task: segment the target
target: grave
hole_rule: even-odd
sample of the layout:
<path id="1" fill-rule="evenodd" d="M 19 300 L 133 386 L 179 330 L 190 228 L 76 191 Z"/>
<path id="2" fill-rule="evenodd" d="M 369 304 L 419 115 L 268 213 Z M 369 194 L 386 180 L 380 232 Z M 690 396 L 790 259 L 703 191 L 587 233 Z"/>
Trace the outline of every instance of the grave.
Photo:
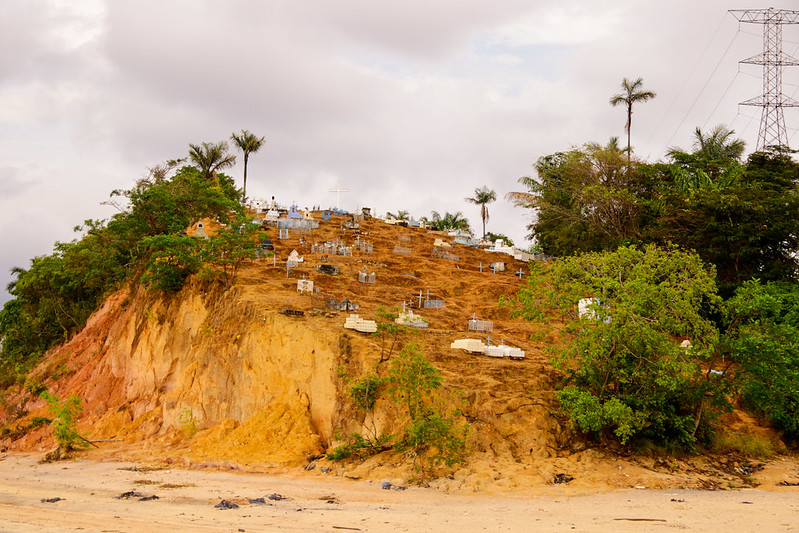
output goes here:
<path id="1" fill-rule="evenodd" d="M 279 238 L 280 240 L 284 240 L 289 238 L 289 230 L 286 228 L 281 228 L 279 231 Z"/>
<path id="2" fill-rule="evenodd" d="M 439 248 L 451 248 L 452 246 L 451 244 L 439 238 L 437 238 L 434 243 L 434 247 Z"/>
<path id="3" fill-rule="evenodd" d="M 404 243 L 408 243 L 411 242 L 411 236 L 403 234 L 400 234 L 398 237 L 398 242 Z"/>
<path id="4" fill-rule="evenodd" d="M 359 222 L 351 221 L 346 221 L 343 223 L 343 227 L 347 229 L 358 229 L 360 228 L 360 224 Z"/>
<path id="5" fill-rule="evenodd" d="M 601 301 L 595 298 L 583 298 L 578 301 L 578 316 L 582 319 L 597 319 L 602 320 L 606 323 L 610 322 L 609 310 L 609 306 L 602 304 Z"/>
<path id="6" fill-rule="evenodd" d="M 297 285 L 297 291 L 301 293 L 310 292 L 308 293 L 313 293 L 313 287 L 314 283 L 313 280 L 298 280 Z"/>
<path id="7" fill-rule="evenodd" d="M 292 250 L 288 257 L 288 260 L 296 263 L 303 262 L 304 258 L 301 256 L 300 257 L 298 253 L 296 250 Z"/>
<path id="8" fill-rule="evenodd" d="M 450 346 L 451 349 L 462 349 L 474 353 L 484 353 L 486 347 L 484 343 L 478 339 L 461 339 L 453 341 Z"/>
<path id="9" fill-rule="evenodd" d="M 404 247 L 405 246 L 396 245 L 393 250 L 394 255 L 411 255 L 412 252 L 410 248 Z"/>
<path id="10" fill-rule="evenodd" d="M 315 268 L 321 273 L 331 275 L 339 275 L 339 267 L 335 265 L 329 264 L 320 264 Z"/>
<path id="11" fill-rule="evenodd" d="M 497 272 L 501 272 L 505 271 L 505 263 L 503 262 L 494 262 L 489 264 L 489 268 L 495 273 Z"/>
<path id="12" fill-rule="evenodd" d="M 493 321 L 481 320 L 476 319 L 475 315 L 473 315 L 472 319 L 469 320 L 468 325 L 468 331 L 474 331 L 489 332 L 493 331 Z"/>
<path id="13" fill-rule="evenodd" d="M 434 247 L 431 255 L 435 258 L 441 258 L 453 261 L 459 261 L 459 255 L 452 254 L 448 251 L 438 247 Z"/>
<path id="14" fill-rule="evenodd" d="M 304 315 L 304 311 L 299 310 L 295 310 L 289 309 L 289 303 L 287 298 L 285 310 L 283 309 L 278 312 L 287 316 L 293 316 L 297 317 L 302 316 Z"/>
<path id="15" fill-rule="evenodd" d="M 307 210 L 309 211 L 304 211 L 302 214 L 303 220 L 310 221 L 311 221 L 315 220 L 311 211 Z"/>
<path id="16" fill-rule="evenodd" d="M 279 211 L 275 209 L 269 209 L 266 213 L 264 218 L 264 222 L 267 223 L 275 223 L 279 220 L 280 215 Z"/>
<path id="17" fill-rule="evenodd" d="M 292 219 L 302 219 L 303 217 L 302 213 L 300 213 L 296 204 L 292 204 L 287 215 L 287 218 Z"/>
<path id="18" fill-rule="evenodd" d="M 365 217 L 371 217 L 371 208 L 365 207 L 363 207 L 362 210 L 362 215 Z"/>
<path id="19" fill-rule="evenodd" d="M 322 214 L 322 220 L 325 221 L 330 221 L 331 219 L 331 213 L 329 210 L 325 210 Z"/>
<path id="20" fill-rule="evenodd" d="M 364 272 L 366 271 L 362 271 L 358 273 L 358 282 L 366 284 L 374 284 L 376 281 L 376 276 L 374 272 L 370 273 Z"/>
<path id="21" fill-rule="evenodd" d="M 346 320 L 344 326 L 347 329 L 351 329 L 365 333 L 373 333 L 377 332 L 377 326 L 375 321 L 362 319 L 358 314 L 350 314 Z"/>
<path id="22" fill-rule="evenodd" d="M 519 348 L 506 345 L 490 346 L 490 338 L 488 346 L 478 339 L 460 339 L 453 341 L 450 345 L 450 349 L 461 349 L 473 353 L 479 353 L 490 357 L 501 358 L 508 357 L 514 359 L 521 359 L 525 358 L 525 352 Z"/>
<path id="23" fill-rule="evenodd" d="M 359 309 L 359 303 L 350 301 L 347 297 L 340 301 L 335 300 L 335 298 L 330 298 L 326 303 L 327 308 L 343 311 L 353 311 Z"/>
<path id="24" fill-rule="evenodd" d="M 409 309 L 407 312 L 403 312 L 395 319 L 395 323 L 401 325 L 418 328 L 428 328 L 428 321 L 421 317 L 414 314 L 412 310 Z"/>
<path id="25" fill-rule="evenodd" d="M 203 222 L 199 222 L 198 221 L 197 228 L 195 235 L 196 237 L 205 238 L 209 238 L 207 234 L 206 234 L 204 230 L 204 226 Z"/>

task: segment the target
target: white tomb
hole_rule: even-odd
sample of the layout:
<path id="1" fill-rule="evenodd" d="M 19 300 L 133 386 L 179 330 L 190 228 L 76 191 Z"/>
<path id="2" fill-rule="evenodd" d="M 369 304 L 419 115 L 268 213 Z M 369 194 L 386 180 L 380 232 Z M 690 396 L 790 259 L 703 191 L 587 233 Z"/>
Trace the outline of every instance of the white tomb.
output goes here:
<path id="1" fill-rule="evenodd" d="M 344 327 L 347 329 L 351 329 L 365 333 L 375 333 L 377 330 L 377 325 L 375 321 L 362 319 L 358 314 L 350 314 L 345 321 Z"/>

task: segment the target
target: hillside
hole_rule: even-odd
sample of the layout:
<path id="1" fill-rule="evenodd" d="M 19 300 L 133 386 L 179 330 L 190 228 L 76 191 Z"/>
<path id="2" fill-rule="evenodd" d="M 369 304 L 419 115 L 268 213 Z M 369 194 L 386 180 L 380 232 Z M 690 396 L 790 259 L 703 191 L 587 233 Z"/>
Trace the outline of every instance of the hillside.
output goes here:
<path id="1" fill-rule="evenodd" d="M 526 265 L 507 256 L 456 244 L 449 250 L 458 260 L 432 256 L 435 239 L 452 240 L 441 233 L 389 225 L 377 219 L 362 220 L 358 229 L 346 229 L 344 217 L 335 217 L 315 230 L 290 230 L 288 239 L 280 240 L 276 228 L 268 232 L 275 245 L 276 258 L 261 258 L 243 267 L 231 289 L 211 288 L 193 279 L 176 296 L 164 297 L 134 286 L 109 297 L 78 335 L 50 353 L 29 379 L 29 392 L 37 380 L 60 397 L 76 394 L 84 401 L 78 429 L 99 446 L 88 454 L 197 466 L 296 471 L 340 442 L 340 435 L 364 430 L 346 395 L 347 382 L 374 367 L 380 357 L 381 338 L 343 328 L 348 313 L 327 308 L 328 299 L 356 301 L 361 318 L 376 319 L 380 307 L 418 306 L 419 295 L 444 300 L 444 309 L 414 309 L 430 326 L 404 338 L 422 341 L 426 356 L 444 376 L 445 388 L 470 425 L 468 460 L 432 483 L 445 490 L 517 490 L 552 482 L 557 474 L 566 474 L 577 487 L 725 487 L 782 481 L 796 465 L 793 460 L 748 467 L 748 458 L 703 456 L 680 458 L 624 457 L 586 446 L 555 413 L 554 390 L 557 376 L 543 351 L 549 338 L 540 339 L 537 325 L 513 318 L 497 305 L 501 295 L 513 295 L 524 280 Z M 332 475 L 396 479 L 413 478 L 412 462 L 403 455 L 387 452 L 363 461 L 315 461 Z M 20 430 L 47 411 L 42 401 L 20 387 L 4 399 L 2 422 Z M 489 341 L 503 343 L 525 350 L 524 360 L 488 358 L 449 348 L 451 341 L 467 337 Z M 7 433 L 1 443 L 6 451 L 46 451 L 54 447 L 49 427 Z M 351 246 L 358 239 L 372 244 L 372 254 L 354 248 L 352 256 L 313 253 L 312 244 L 339 241 Z M 395 422 L 390 407 L 378 404 L 376 422 L 380 430 L 390 432 Z M 491 333 L 466 332 L 471 317 L 494 321 Z M 305 259 L 287 272 L 285 260 L 294 249 Z M 738 413 L 726 421 L 766 432 Z M 299 279 L 313 280 L 315 292 L 300 294 L 296 287 Z M 496 260 L 506 262 L 506 271 L 493 273 L 485 267 Z M 375 284 L 358 283 L 358 272 L 375 273 Z M 338 266 L 339 274 L 325 274 L 315 268 L 322 263 Z M 318 467 L 306 475 L 324 475 Z M 282 314 L 287 308 L 303 314 Z"/>

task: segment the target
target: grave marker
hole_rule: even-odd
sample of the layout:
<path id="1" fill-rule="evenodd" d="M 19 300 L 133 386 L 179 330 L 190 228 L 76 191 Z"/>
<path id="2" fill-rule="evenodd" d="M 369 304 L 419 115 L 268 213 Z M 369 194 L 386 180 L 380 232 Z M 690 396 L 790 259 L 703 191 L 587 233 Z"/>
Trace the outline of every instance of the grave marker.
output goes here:
<path id="1" fill-rule="evenodd" d="M 397 245 L 393 248 L 393 253 L 396 255 L 411 255 L 412 251 L 408 248 L 403 246 Z"/>
<path id="2" fill-rule="evenodd" d="M 297 285 L 297 291 L 301 293 L 307 292 L 312 293 L 313 291 L 313 284 L 314 284 L 313 280 L 298 280 Z"/>
<path id="3" fill-rule="evenodd" d="M 475 315 L 473 314 L 473 318 L 469 320 L 468 325 L 468 330 L 472 331 L 476 331 L 487 332 L 493 331 L 493 322 L 484 320 L 477 320 Z"/>

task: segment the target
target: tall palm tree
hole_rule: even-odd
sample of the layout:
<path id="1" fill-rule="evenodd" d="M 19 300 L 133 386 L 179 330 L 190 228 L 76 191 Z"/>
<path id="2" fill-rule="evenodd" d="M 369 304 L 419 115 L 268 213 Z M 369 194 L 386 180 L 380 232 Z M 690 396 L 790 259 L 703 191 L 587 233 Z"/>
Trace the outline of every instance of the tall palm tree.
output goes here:
<path id="1" fill-rule="evenodd" d="M 244 158 L 243 196 L 246 201 L 246 189 L 247 179 L 248 159 L 250 154 L 256 152 L 261 148 L 265 141 L 264 137 L 259 138 L 247 130 L 241 130 L 241 134 L 232 134 L 231 138 L 235 145 L 243 152 Z"/>
<path id="2" fill-rule="evenodd" d="M 653 91 L 642 91 L 643 80 L 641 77 L 631 82 L 625 77 L 621 85 L 623 92 L 612 96 L 609 101 L 612 106 L 625 105 L 627 109 L 627 120 L 625 126 L 625 131 L 627 134 L 627 145 L 628 163 L 629 165 L 631 154 L 631 135 L 630 137 L 632 110 L 633 104 L 637 102 L 645 102 L 657 96 Z"/>
<path id="3" fill-rule="evenodd" d="M 489 219 L 489 213 L 487 205 L 495 201 L 497 197 L 495 191 L 485 186 L 474 190 L 474 197 L 464 198 L 468 202 L 476 205 L 480 205 L 481 209 L 481 217 L 483 229 L 483 239 L 486 233 L 485 228 L 486 223 Z"/>
<path id="4" fill-rule="evenodd" d="M 219 186 L 217 171 L 231 167 L 235 164 L 236 156 L 228 153 L 229 148 L 226 140 L 215 143 L 204 142 L 200 145 L 190 144 L 189 159 L 199 168 L 202 173 L 204 178 L 209 181 L 214 180 L 216 186 Z"/>

